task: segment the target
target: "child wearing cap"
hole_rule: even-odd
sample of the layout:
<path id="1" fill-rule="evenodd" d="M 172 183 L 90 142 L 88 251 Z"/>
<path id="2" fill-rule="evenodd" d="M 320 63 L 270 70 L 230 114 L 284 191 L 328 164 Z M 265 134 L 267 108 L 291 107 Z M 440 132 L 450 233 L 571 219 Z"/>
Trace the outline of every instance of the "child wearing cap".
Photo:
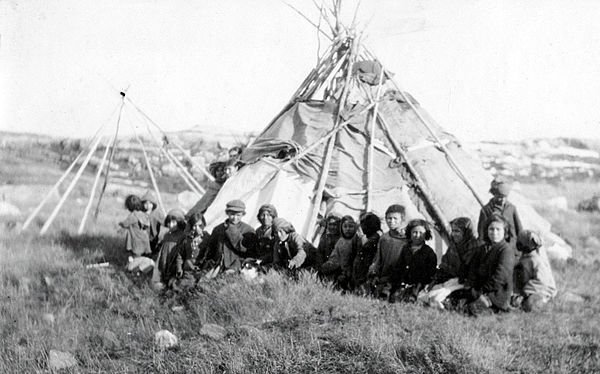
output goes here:
<path id="1" fill-rule="evenodd" d="M 510 193 L 512 186 L 508 179 L 502 176 L 497 176 L 491 183 L 491 187 L 489 191 L 493 196 L 488 203 L 481 209 L 478 224 L 478 233 L 481 240 L 485 235 L 485 230 L 484 226 L 488 219 L 494 214 L 500 214 L 509 223 L 510 238 L 511 237 L 509 244 L 514 248 L 516 242 L 516 238 L 522 229 L 522 225 L 515 206 L 507 200 L 508 196 Z"/>
<path id="2" fill-rule="evenodd" d="M 184 238 L 185 234 L 186 223 L 183 210 L 177 209 L 173 209 L 168 212 L 164 224 L 170 231 L 165 234 L 162 240 L 158 245 L 160 249 L 156 261 L 156 265 L 153 274 L 152 281 L 156 289 L 161 289 L 166 286 L 173 287 L 177 278 L 181 278 L 183 274 L 183 263 L 182 258 L 179 254 L 179 247 L 176 245 Z"/>
<path id="3" fill-rule="evenodd" d="M 149 237 L 150 247 L 153 255 L 157 254 L 159 249 L 158 246 L 160 230 L 165 217 L 161 211 L 156 209 L 157 207 L 157 200 L 152 192 L 149 189 L 141 199 L 144 209 L 149 218 Z"/>
<path id="4" fill-rule="evenodd" d="M 387 299 L 391 296 L 392 287 L 392 283 L 396 270 L 396 266 L 400 257 L 402 250 L 407 242 L 401 230 L 405 217 L 405 210 L 404 206 L 397 204 L 392 204 L 386 211 L 385 216 L 386 224 L 388 225 L 389 231 L 381 236 L 378 243 L 378 247 L 373 262 L 369 268 L 369 276 L 374 277 L 374 284 L 375 288 L 374 292 L 376 297 Z"/>
<path id="5" fill-rule="evenodd" d="M 128 195 L 125 200 L 125 206 L 130 213 L 124 221 L 119 222 L 119 226 L 126 229 L 126 250 L 132 252 L 133 256 L 136 257 L 151 253 L 148 233 L 149 219 L 143 208 L 141 199 L 135 195 Z"/>
<path id="6" fill-rule="evenodd" d="M 545 254 L 540 253 L 542 245 L 541 239 L 536 233 L 529 230 L 525 230 L 519 233 L 516 246 L 522 255 L 514 269 L 514 292 L 516 297 L 513 296 L 512 306 L 520 306 L 523 310 L 527 312 L 539 310 L 549 301 L 556 296 L 557 291 L 555 282 L 549 262 Z"/>
<path id="7" fill-rule="evenodd" d="M 225 211 L 227 218 L 225 221 L 214 228 L 207 242 L 207 260 L 212 260 L 219 267 L 219 271 L 231 269 L 232 270 L 240 270 L 242 265 L 243 259 L 249 256 L 248 249 L 243 243 L 250 242 L 256 242 L 250 238 L 255 237 L 255 232 L 253 228 L 241 220 L 247 211 L 244 202 L 238 199 L 227 202 Z"/>

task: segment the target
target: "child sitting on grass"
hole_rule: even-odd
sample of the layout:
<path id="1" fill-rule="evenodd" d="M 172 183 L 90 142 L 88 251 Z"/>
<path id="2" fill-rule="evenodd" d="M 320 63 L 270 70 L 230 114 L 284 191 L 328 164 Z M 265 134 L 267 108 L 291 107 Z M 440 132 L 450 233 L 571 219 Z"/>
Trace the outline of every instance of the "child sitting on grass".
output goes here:
<path id="1" fill-rule="evenodd" d="M 314 253 L 314 247 L 308 241 L 295 231 L 294 226 L 288 221 L 283 218 L 279 217 L 273 220 L 273 228 L 277 239 L 273 253 L 273 266 L 279 269 L 288 269 L 293 271 L 308 264 L 307 258 L 310 253 Z"/>
<path id="2" fill-rule="evenodd" d="M 515 288 L 512 303 L 514 307 L 521 307 L 525 312 L 537 311 L 543 308 L 557 293 L 555 282 L 549 262 L 546 256 L 540 252 L 542 245 L 541 239 L 536 233 L 529 230 L 525 230 L 519 233 L 516 246 L 522 255 L 514 270 L 514 284 Z"/>
<path id="3" fill-rule="evenodd" d="M 427 285 L 431 282 L 436 270 L 437 258 L 432 248 L 426 244 L 426 240 L 431 240 L 432 236 L 430 226 L 425 220 L 419 219 L 413 219 L 408 224 L 406 230 L 408 241 L 402 250 L 397 264 L 396 277 L 394 281 L 394 289 L 397 290 L 393 295 L 391 301 L 401 301 L 412 302 L 416 301 L 418 293 Z"/>
<path id="4" fill-rule="evenodd" d="M 320 267 L 320 273 L 334 281 L 337 286 L 345 290 L 349 288 L 352 272 L 352 266 L 355 254 L 360 243 L 358 237 L 356 236 L 357 226 L 354 220 L 351 216 L 344 216 L 341 220 L 341 236 L 336 243 L 332 252 L 327 261 Z"/>
<path id="5" fill-rule="evenodd" d="M 195 282 L 197 274 L 196 273 L 200 270 L 197 264 L 202 261 L 202 256 L 206 253 L 205 248 L 207 239 L 209 235 L 204 229 L 206 225 L 204 216 L 200 213 L 193 213 L 188 219 L 188 230 L 177 247 L 179 259 L 175 262 L 183 264 L 183 279 L 181 283 Z"/>
<path id="6" fill-rule="evenodd" d="M 179 209 L 172 209 L 166 216 L 164 224 L 170 230 L 164 236 L 162 240 L 159 244 L 160 249 L 156 261 L 156 265 L 153 274 L 152 281 L 155 289 L 161 289 L 165 287 L 172 287 L 175 283 L 176 279 L 183 277 L 183 262 L 178 250 L 177 245 L 183 238 L 185 234 L 186 223 L 185 221 L 184 212 Z"/>
<path id="7" fill-rule="evenodd" d="M 135 195 L 128 195 L 125 200 L 125 206 L 130 213 L 126 219 L 118 224 L 118 225 L 126 230 L 126 250 L 132 252 L 134 258 L 151 253 L 149 238 L 148 234 L 149 220 L 147 214 L 142 210 L 144 210 L 141 199 Z"/>
<path id="8" fill-rule="evenodd" d="M 358 293 L 366 296 L 369 292 L 367 280 L 368 280 L 368 271 L 377 251 L 379 240 L 382 234 L 381 229 L 381 222 L 379 217 L 375 213 L 368 212 L 361 216 L 360 222 L 360 226 L 362 233 L 361 241 L 352 265 L 352 288 Z"/>
<path id="9" fill-rule="evenodd" d="M 396 265 L 400 257 L 400 255 L 406 243 L 405 237 L 401 231 L 405 216 L 405 209 L 403 205 L 395 204 L 388 207 L 385 214 L 386 224 L 388 225 L 389 231 L 381 236 L 378 243 L 378 248 L 373 262 L 369 268 L 369 276 L 373 277 L 374 293 L 376 297 L 388 300 L 391 295 L 392 288 L 392 284 L 396 269 Z"/>

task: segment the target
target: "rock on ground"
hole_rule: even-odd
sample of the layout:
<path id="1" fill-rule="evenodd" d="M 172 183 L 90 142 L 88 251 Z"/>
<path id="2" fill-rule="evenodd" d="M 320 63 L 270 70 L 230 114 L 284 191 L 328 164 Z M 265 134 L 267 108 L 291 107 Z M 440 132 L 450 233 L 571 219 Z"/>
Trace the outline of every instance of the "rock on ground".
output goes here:
<path id="1" fill-rule="evenodd" d="M 55 320 L 54 314 L 50 313 L 44 313 L 41 318 L 42 318 L 42 322 L 43 321 L 46 323 L 51 325 L 54 324 Z"/>
<path id="2" fill-rule="evenodd" d="M 220 340 L 224 338 L 227 334 L 227 330 L 225 328 L 215 324 L 204 324 L 200 330 L 199 333 L 204 336 L 206 336 L 212 339 L 216 340 Z"/>
<path id="3" fill-rule="evenodd" d="M 178 338 L 168 330 L 161 330 L 156 332 L 154 341 L 156 346 L 161 349 L 167 349 L 172 348 L 178 345 Z"/>
<path id="4" fill-rule="evenodd" d="M 58 370 L 72 367 L 78 364 L 76 359 L 71 353 L 67 352 L 63 352 L 56 350 L 50 350 L 48 357 L 48 368 L 52 370 Z"/>

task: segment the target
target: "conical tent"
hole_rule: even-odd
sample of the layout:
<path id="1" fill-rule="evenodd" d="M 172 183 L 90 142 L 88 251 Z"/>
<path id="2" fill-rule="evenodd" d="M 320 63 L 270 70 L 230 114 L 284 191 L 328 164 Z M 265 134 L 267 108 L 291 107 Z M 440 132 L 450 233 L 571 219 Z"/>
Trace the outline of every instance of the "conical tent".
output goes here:
<path id="1" fill-rule="evenodd" d="M 285 107 L 242 154 L 242 160 L 246 165 L 235 175 L 226 181 L 210 206 L 196 208 L 205 211 L 208 227 L 212 228 L 225 219 L 224 207 L 227 201 L 240 198 L 246 202 L 249 224 L 257 225 L 256 213 L 261 204 L 270 203 L 276 206 L 280 215 L 291 221 L 298 232 L 310 239 L 315 238 L 317 219 L 332 212 L 357 218 L 362 211 L 373 211 L 382 216 L 389 204 L 400 203 L 407 207 L 407 218 L 424 218 L 435 224 L 435 247 L 440 256 L 448 240 L 449 220 L 462 216 L 470 217 L 476 225 L 481 205 L 487 198 L 491 176 L 476 157 L 466 152 L 455 137 L 441 128 L 408 93 L 401 90 L 392 78 L 392 74 L 361 44 L 359 38 L 345 32 L 335 36 L 331 45 Z M 540 231 L 550 245 L 569 248 L 564 241 L 550 232 L 550 225 L 531 208 L 521 196 L 513 194 L 510 199 L 516 204 L 526 228 Z"/>

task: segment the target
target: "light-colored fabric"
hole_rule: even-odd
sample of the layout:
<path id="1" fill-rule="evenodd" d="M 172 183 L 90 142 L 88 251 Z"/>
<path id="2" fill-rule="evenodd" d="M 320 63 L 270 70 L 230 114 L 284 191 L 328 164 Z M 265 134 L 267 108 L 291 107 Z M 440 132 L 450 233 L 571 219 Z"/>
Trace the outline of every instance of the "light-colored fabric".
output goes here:
<path id="1" fill-rule="evenodd" d="M 524 261 L 528 258 L 531 260 L 533 269 L 533 276 L 525 285 L 523 289 L 523 293 L 528 296 L 535 294 L 539 295 L 546 300 L 554 298 L 557 294 L 557 290 L 555 280 L 553 276 L 550 264 L 546 256 L 535 251 L 528 254 L 523 255 L 519 262 Z"/>
<path id="2" fill-rule="evenodd" d="M 151 253 L 150 243 L 148 231 L 150 222 L 147 214 L 140 211 L 135 211 L 130 213 L 128 217 L 123 221 L 119 223 L 120 226 L 126 229 L 126 250 L 131 252 L 136 256 L 142 256 L 140 255 Z"/>
<path id="3" fill-rule="evenodd" d="M 443 301 L 453 292 L 465 288 L 464 285 L 460 284 L 458 278 L 452 278 L 441 284 L 436 285 L 428 292 L 422 290 L 416 299 L 426 305 L 440 309 L 444 309 Z"/>

